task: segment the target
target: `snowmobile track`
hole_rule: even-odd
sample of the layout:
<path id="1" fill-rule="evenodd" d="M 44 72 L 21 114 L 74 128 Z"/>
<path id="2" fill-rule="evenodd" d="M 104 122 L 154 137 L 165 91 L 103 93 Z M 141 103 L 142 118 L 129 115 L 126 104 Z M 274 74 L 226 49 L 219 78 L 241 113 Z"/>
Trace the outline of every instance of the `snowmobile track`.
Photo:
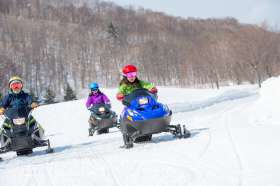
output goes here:
<path id="1" fill-rule="evenodd" d="M 229 116 L 222 116 L 225 117 L 225 125 L 228 137 L 232 147 L 234 153 L 237 161 L 238 162 L 239 172 L 239 176 L 238 174 L 239 179 L 238 186 L 242 186 L 243 184 L 243 179 L 242 175 L 243 169 L 242 161 L 238 151 L 237 148 L 236 144 L 234 143 L 234 139 L 229 125 L 231 120 L 231 115 L 227 115 Z M 233 113 L 234 110 L 243 110 L 244 107 L 245 109 L 245 105 L 241 105 L 243 106 L 239 106 L 239 107 L 232 110 L 229 112 Z"/>
<path id="2" fill-rule="evenodd" d="M 100 164 L 104 165 L 104 166 L 109 174 L 110 174 L 114 183 L 114 186 L 124 186 L 118 178 L 118 176 L 116 176 L 116 172 L 111 164 L 101 155 L 100 155 L 96 152 L 92 152 L 91 155 L 92 156 L 88 158 L 90 162 L 93 166 L 94 168 L 95 166 L 95 162 L 92 160 L 95 159 L 96 161 L 101 160 L 102 163 Z"/>
<path id="3" fill-rule="evenodd" d="M 116 186 L 124 186 L 124 184 L 122 184 L 118 178 L 118 176 L 116 176 L 116 172 L 113 167 L 105 158 L 101 157 L 100 157 L 103 161 L 105 164 L 106 165 L 108 166 L 105 166 L 109 168 L 108 169 L 113 179 Z"/>

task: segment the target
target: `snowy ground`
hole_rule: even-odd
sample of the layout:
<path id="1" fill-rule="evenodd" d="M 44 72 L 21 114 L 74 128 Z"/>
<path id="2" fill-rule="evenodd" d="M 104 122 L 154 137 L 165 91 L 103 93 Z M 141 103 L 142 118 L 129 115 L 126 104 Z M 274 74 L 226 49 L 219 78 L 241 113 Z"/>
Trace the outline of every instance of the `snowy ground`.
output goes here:
<path id="1" fill-rule="evenodd" d="M 172 120 L 173 124 L 181 123 L 186 125 L 192 132 L 192 138 L 177 140 L 167 133 L 155 135 L 151 143 L 137 144 L 130 150 L 118 148 L 123 144 L 121 134 L 117 129 L 111 130 L 111 134 L 88 137 L 87 129 L 89 113 L 84 106 L 85 100 L 83 100 L 39 107 L 33 114 L 45 128 L 55 150 L 54 154 L 44 155 L 44 148 L 36 149 L 32 156 L 26 157 L 16 157 L 15 153 L 9 153 L 2 155 L 4 162 L 0 162 L 0 185 L 13 186 L 48 186 L 52 185 L 63 186 L 81 185 L 86 186 L 151 186 L 203 186 L 279 186 L 280 152 L 279 148 L 280 138 L 280 100 L 279 85 L 280 80 L 276 78 L 265 82 L 261 91 L 254 86 L 227 87 L 220 90 L 204 89 L 191 89 L 159 88 L 159 100 L 169 105 L 174 112 Z M 113 98 L 117 90 L 106 89 L 105 91 L 111 98 L 114 110 L 120 113 L 123 106 Z"/>

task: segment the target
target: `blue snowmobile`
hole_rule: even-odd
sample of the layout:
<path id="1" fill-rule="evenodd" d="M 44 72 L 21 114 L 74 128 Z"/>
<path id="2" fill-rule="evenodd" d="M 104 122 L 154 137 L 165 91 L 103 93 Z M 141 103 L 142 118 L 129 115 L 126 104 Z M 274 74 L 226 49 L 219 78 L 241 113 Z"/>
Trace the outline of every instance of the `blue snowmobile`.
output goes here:
<path id="1" fill-rule="evenodd" d="M 151 94 L 148 90 L 144 89 L 137 89 L 128 95 L 124 97 L 123 104 L 126 106 L 123 111 L 120 118 L 120 125 L 121 131 L 123 135 L 124 145 L 125 148 L 129 148 L 133 147 L 134 142 L 150 141 L 153 134 L 164 132 L 168 132 L 172 133 L 175 137 L 180 138 L 187 138 L 191 136 L 190 132 L 186 129 L 185 125 L 181 126 L 180 124 L 176 125 L 170 125 L 172 112 L 167 106 L 158 102 L 155 95 Z"/>

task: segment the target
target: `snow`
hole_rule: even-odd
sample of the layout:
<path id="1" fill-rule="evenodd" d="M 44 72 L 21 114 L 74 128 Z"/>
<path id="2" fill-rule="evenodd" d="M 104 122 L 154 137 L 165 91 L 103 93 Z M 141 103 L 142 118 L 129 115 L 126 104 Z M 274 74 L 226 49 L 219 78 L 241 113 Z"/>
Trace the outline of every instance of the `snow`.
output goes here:
<path id="1" fill-rule="evenodd" d="M 135 144 L 134 148 L 130 150 L 119 148 L 123 143 L 121 133 L 116 129 L 112 129 L 109 134 L 88 137 L 88 126 L 87 122 L 89 114 L 84 105 L 85 99 L 75 101 L 43 106 L 34 111 L 33 115 L 44 127 L 56 153 L 46 155 L 43 148 L 39 148 L 29 157 L 17 157 L 13 152 L 0 155 L 5 160 L 0 163 L 0 185 L 45 186 L 53 185 L 64 186 L 80 185 L 87 186 L 133 186 L 166 186 L 174 185 L 183 186 L 241 186 L 275 186 L 280 185 L 279 171 L 280 165 L 280 151 L 278 150 L 280 138 L 279 111 L 279 87 L 280 78 L 273 78 L 264 82 L 261 89 L 249 85 L 241 86 L 224 87 L 219 90 L 209 89 L 187 89 L 159 87 L 159 101 L 168 104 L 173 111 L 172 124 L 186 124 L 193 134 L 189 139 L 175 139 L 168 133 L 154 135 L 151 143 Z M 115 99 L 116 89 L 103 89 L 112 101 L 113 109 L 119 114 L 123 106 Z"/>
<path id="2" fill-rule="evenodd" d="M 255 124 L 262 125 L 270 124 L 271 125 L 280 125 L 280 95 L 280 78 L 271 78 L 267 80 L 262 83 L 262 87 L 260 91 L 260 96 L 259 100 L 255 103 L 254 108 L 254 112 L 260 116 L 255 118 L 252 122 Z"/>

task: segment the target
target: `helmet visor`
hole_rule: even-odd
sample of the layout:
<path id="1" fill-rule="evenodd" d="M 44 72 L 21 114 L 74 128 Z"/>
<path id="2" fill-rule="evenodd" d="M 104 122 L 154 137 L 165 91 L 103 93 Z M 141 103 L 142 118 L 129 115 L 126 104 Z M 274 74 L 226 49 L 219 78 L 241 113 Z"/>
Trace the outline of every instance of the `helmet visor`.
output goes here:
<path id="1" fill-rule="evenodd" d="M 130 72 L 123 75 L 128 78 L 133 78 L 137 76 L 137 72 Z"/>
<path id="2" fill-rule="evenodd" d="M 15 81 L 17 82 L 12 82 L 10 85 L 10 89 L 14 90 L 18 90 L 22 89 L 23 86 L 21 82 Z"/>

